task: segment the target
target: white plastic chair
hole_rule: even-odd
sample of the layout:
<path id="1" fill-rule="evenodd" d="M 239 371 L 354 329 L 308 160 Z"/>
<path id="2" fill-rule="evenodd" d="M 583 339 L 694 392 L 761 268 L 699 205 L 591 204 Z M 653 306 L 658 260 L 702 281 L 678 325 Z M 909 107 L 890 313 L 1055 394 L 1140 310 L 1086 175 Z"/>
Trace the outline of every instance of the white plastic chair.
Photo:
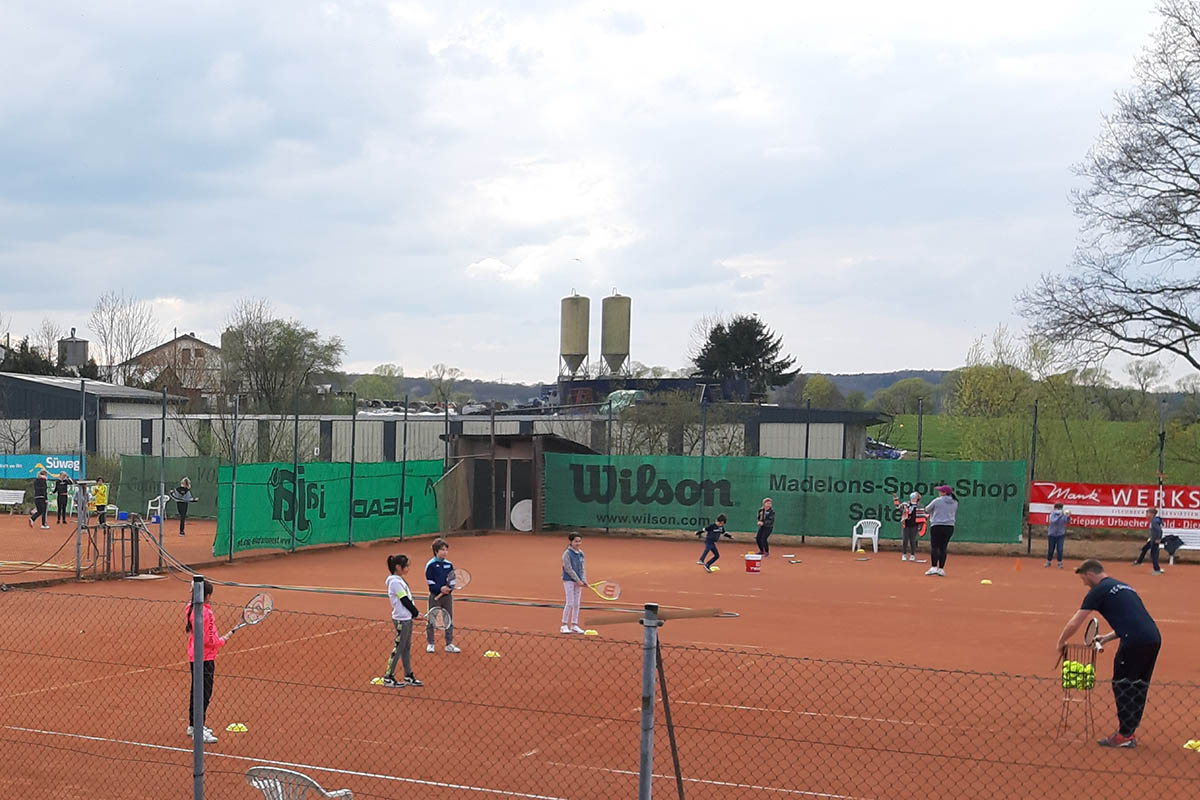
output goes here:
<path id="1" fill-rule="evenodd" d="M 851 549 L 855 552 L 858 548 L 858 542 L 863 539 L 870 539 L 873 544 L 874 552 L 878 553 L 878 540 L 881 523 L 879 520 L 869 519 L 865 519 L 856 523 L 852 531 L 852 536 Z"/>
<path id="2" fill-rule="evenodd" d="M 165 517 L 163 510 L 166 504 L 170 499 L 170 495 L 161 495 L 152 499 L 148 502 L 146 518 L 149 519 L 156 515 Z"/>
<path id="3" fill-rule="evenodd" d="M 353 800 L 353 795 L 350 789 L 343 789 L 330 792 L 326 791 L 312 779 L 298 772 L 280 768 L 265 766 L 253 766 L 246 773 L 247 783 L 252 787 L 261 791 L 265 800 L 314 800 L 323 799 Z"/>

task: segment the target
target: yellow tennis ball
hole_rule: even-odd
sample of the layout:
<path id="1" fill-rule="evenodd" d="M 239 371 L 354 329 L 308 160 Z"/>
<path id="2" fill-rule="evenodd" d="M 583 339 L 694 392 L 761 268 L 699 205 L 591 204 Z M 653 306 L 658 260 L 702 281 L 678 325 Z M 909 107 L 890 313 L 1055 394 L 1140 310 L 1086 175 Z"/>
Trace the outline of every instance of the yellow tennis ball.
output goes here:
<path id="1" fill-rule="evenodd" d="M 979 582 L 984 585 L 992 585 L 992 581 L 989 579 L 983 579 Z"/>
<path id="2" fill-rule="evenodd" d="M 715 565 L 710 568 L 710 571 L 715 572 L 720 571 L 720 567 Z"/>
<path id="3" fill-rule="evenodd" d="M 598 631 L 594 629 L 585 629 L 585 635 L 590 636 L 598 636 Z"/>

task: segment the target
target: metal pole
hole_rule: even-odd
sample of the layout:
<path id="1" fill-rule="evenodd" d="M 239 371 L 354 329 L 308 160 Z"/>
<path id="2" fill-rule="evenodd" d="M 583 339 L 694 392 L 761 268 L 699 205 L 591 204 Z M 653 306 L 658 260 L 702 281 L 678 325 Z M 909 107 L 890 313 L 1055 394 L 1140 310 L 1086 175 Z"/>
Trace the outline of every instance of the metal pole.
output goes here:
<path id="1" fill-rule="evenodd" d="M 806 398 L 806 410 L 805 431 L 804 448 L 803 457 L 806 461 L 809 457 L 810 434 L 811 422 L 811 398 Z"/>
<path id="2" fill-rule="evenodd" d="M 204 590 L 204 576 L 197 574 L 193 576 L 192 591 L 192 634 L 193 642 L 192 685 L 192 718 L 190 722 L 193 729 L 193 800 L 204 800 L 204 741 L 203 666 L 204 629 L 203 618 Z"/>
<path id="3" fill-rule="evenodd" d="M 658 628 L 662 623 L 658 616 L 658 604 L 648 603 L 644 607 L 645 615 L 640 621 L 644 628 L 643 647 L 643 659 L 639 779 L 638 800 L 652 800 L 654 715 L 656 656 L 658 645 Z"/>
<path id="4" fill-rule="evenodd" d="M 409 398 L 406 393 L 404 401 L 404 410 L 402 428 L 402 446 L 400 506 L 400 537 L 403 538 L 405 521 L 407 454 Z"/>
<path id="5" fill-rule="evenodd" d="M 707 417 L 707 405 L 705 402 L 706 396 L 707 384 L 702 384 L 702 389 L 700 401 L 701 405 L 701 434 L 699 496 L 700 508 L 703 512 L 704 506 L 704 490 L 705 468 Z"/>
<path id="6" fill-rule="evenodd" d="M 348 544 L 353 545 L 354 505 L 355 496 L 354 494 L 355 484 L 356 448 L 357 402 L 357 392 L 351 392 L 353 406 L 351 424 L 351 447 L 349 477 L 349 524 Z M 403 496 L 400 501 L 403 503 Z"/>
<path id="7" fill-rule="evenodd" d="M 88 508 L 86 488 L 81 485 L 77 485 L 77 511 L 78 521 L 76 535 L 76 579 L 81 578 L 82 564 L 82 542 L 83 530 L 87 520 Z M 80 380 L 80 397 L 81 401 L 80 412 L 79 442 L 80 460 L 80 480 L 86 480 L 86 425 L 85 421 L 86 413 L 86 395 L 85 380 Z"/>
<path id="8" fill-rule="evenodd" d="M 806 398 L 805 436 L 803 457 L 804 461 L 804 478 L 807 479 L 809 468 L 809 454 L 811 419 L 811 397 Z M 802 545 L 806 542 L 808 491 L 801 493 L 801 504 L 802 526 L 801 531 Z"/>
<path id="9" fill-rule="evenodd" d="M 496 460 L 495 405 L 493 401 L 490 411 L 490 452 L 491 512 L 490 516 L 491 520 L 490 530 L 495 531 L 497 527 L 496 504 Z"/>
<path id="10" fill-rule="evenodd" d="M 163 498 L 165 494 L 165 435 L 167 400 L 166 387 L 162 391 L 162 398 L 160 444 L 160 469 L 159 502 L 160 508 L 158 530 L 159 570 L 163 568 L 163 555 L 165 504 Z"/>
<path id="11" fill-rule="evenodd" d="M 85 380 L 80 380 L 80 397 L 81 401 L 80 412 L 79 442 L 80 462 L 80 479 L 86 479 L 86 426 L 85 422 L 86 412 L 86 397 Z"/>
<path id="12" fill-rule="evenodd" d="M 444 458 L 443 475 L 449 470 L 450 455 L 449 457 L 449 440 L 450 436 L 449 425 L 449 421 L 448 400 L 444 402 Z"/>
<path id="13" fill-rule="evenodd" d="M 1033 408 L 1029 479 L 1030 485 L 1035 480 L 1037 452 L 1038 424 L 1039 401 L 1035 399 Z M 1027 555 L 1031 554 L 1032 550 L 1032 525 L 1027 516 Z"/>
<path id="14" fill-rule="evenodd" d="M 1167 401 L 1164 397 L 1160 403 L 1159 459 L 1158 466 L 1158 494 L 1155 505 L 1162 511 L 1161 507 L 1165 500 L 1164 485 L 1165 459 L 1165 423 L 1167 407 Z"/>
<path id="15" fill-rule="evenodd" d="M 299 508 L 304 499 L 301 495 L 298 472 L 299 465 L 298 460 L 299 389 L 297 389 L 294 398 L 294 427 L 293 450 L 293 499 L 290 552 L 294 552 L 296 545 L 297 523 L 299 515 Z"/>
<path id="16" fill-rule="evenodd" d="M 238 463 L 238 443 L 240 400 L 240 396 L 235 395 L 234 404 L 234 424 L 232 437 L 231 458 L 232 471 L 231 476 L 231 487 L 229 531 L 229 546 L 228 561 L 232 562 L 233 558 L 235 541 L 234 529 L 236 504 L 236 496 L 237 482 L 236 471 Z"/>
<path id="17" fill-rule="evenodd" d="M 917 461 L 920 462 L 923 458 L 923 398 L 917 398 L 917 412 L 918 416 L 917 425 Z"/>

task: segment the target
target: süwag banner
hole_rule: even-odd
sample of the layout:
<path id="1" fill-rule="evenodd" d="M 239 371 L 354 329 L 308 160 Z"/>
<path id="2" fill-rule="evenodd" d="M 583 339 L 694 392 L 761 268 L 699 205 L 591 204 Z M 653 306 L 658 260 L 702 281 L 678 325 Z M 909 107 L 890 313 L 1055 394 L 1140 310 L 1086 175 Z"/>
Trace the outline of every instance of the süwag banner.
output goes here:
<path id="1" fill-rule="evenodd" d="M 1027 482 L 1025 462 L 939 462 L 935 461 L 778 459 L 746 457 L 704 458 L 679 456 L 596 456 L 545 454 L 545 521 L 554 525 L 600 528 L 697 530 L 724 513 L 731 531 L 754 532 L 761 500 L 771 497 L 776 511 L 775 533 L 848 537 L 854 524 L 865 518 L 883 520 L 882 537 L 900 538 L 900 512 L 893 502 L 893 494 L 904 500 L 913 491 L 921 492 L 923 505 L 933 500 L 936 485 L 949 484 L 960 501 L 954 539 L 1003 543 L 1019 542 L 1024 518 Z"/>
<path id="2" fill-rule="evenodd" d="M 355 464 L 352 501 L 349 463 L 302 463 L 294 471 L 291 462 L 238 465 L 232 541 L 234 553 L 254 549 L 292 549 L 321 544 L 349 543 L 351 507 L 353 501 L 353 541 L 360 542 L 438 531 L 438 518 L 434 484 L 442 474 L 443 460 L 408 461 L 402 481 L 402 464 L 394 462 Z M 233 498 L 232 467 L 221 467 L 219 474 L 218 526 L 213 549 L 214 556 L 228 556 L 230 549 L 230 511 Z"/>
<path id="3" fill-rule="evenodd" d="M 42 454 L 28 454 L 16 455 L 0 454 L 0 479 L 11 480 L 34 479 L 41 470 L 46 470 L 52 479 L 57 477 L 60 472 L 66 472 L 71 479 L 78 479 L 82 477 L 80 455 Z"/>
<path id="4" fill-rule="evenodd" d="M 1120 529 L 1148 529 L 1147 510 L 1152 507 L 1159 509 L 1166 533 L 1172 530 L 1200 530 L 1200 487 L 1165 486 L 1160 490 L 1157 485 L 1099 484 L 1047 481 L 1033 481 L 1030 488 L 1029 520 L 1033 524 L 1046 524 L 1055 503 L 1062 503 L 1071 516 L 1069 524 L 1077 527 Z"/>

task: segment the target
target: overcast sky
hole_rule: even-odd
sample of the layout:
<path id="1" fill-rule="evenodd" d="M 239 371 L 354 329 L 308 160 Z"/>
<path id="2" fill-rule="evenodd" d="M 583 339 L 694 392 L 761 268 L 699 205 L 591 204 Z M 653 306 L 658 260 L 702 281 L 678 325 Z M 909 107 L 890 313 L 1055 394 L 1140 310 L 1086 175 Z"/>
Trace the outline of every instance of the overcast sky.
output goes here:
<path id="1" fill-rule="evenodd" d="M 154 300 L 162 332 L 193 331 L 214 343 L 236 299 L 266 296 L 280 312 L 346 342 L 345 369 L 361 371 L 393 361 L 415 376 L 437 361 L 461 368 L 470 377 L 530 382 L 553 379 L 557 363 L 559 299 L 574 290 L 592 297 L 592 351 L 598 351 L 600 299 L 615 289 L 633 298 L 632 358 L 648 364 L 682 367 L 696 319 L 714 312 L 756 312 L 775 329 L 806 372 L 854 372 L 959 366 L 973 340 L 1003 322 L 1020 327 L 1011 298 L 1041 273 L 1067 264 L 1078 232 L 1068 201 L 1073 165 L 1085 155 L 1156 22 L 1152 0 L 1016 0 L 982 9 L 960 1 L 773 2 L 319 2 L 292 0 L 69 3 L 9 0 L 0 30 L 0 312 L 11 316 L 13 333 L 31 332 L 44 317 L 83 332 L 96 295 L 113 288 Z"/>

